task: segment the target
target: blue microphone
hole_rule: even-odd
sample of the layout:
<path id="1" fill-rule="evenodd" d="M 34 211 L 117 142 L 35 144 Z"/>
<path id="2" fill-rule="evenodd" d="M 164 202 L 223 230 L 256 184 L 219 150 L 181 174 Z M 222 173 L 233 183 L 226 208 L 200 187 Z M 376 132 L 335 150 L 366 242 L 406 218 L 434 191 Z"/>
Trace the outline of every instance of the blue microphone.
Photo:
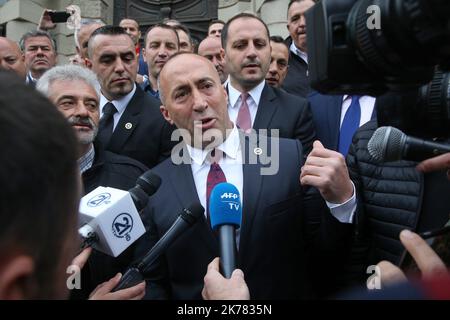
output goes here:
<path id="1" fill-rule="evenodd" d="M 209 210 L 211 225 L 213 229 L 219 231 L 220 253 L 220 262 L 221 272 L 225 278 L 230 278 L 232 273 L 237 268 L 237 250 L 235 234 L 235 230 L 240 227 L 242 218 L 242 206 L 239 192 L 235 186 L 229 183 L 220 183 L 215 186 L 211 192 L 209 203 Z"/>

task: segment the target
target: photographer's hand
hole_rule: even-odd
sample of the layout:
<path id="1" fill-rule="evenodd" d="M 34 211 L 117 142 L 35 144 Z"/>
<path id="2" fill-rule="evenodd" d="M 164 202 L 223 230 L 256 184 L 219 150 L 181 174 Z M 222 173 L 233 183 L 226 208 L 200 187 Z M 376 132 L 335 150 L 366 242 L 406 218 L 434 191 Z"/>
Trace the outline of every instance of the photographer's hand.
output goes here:
<path id="1" fill-rule="evenodd" d="M 447 169 L 447 177 L 450 181 L 450 153 L 445 153 L 445 154 L 425 160 L 418 164 L 417 167 L 418 170 L 423 172 L 427 172 Z"/>
<path id="2" fill-rule="evenodd" d="M 57 28 L 56 27 L 56 25 L 52 20 L 49 13 L 52 12 L 54 12 L 54 10 L 45 9 L 42 14 L 37 28 L 38 28 L 38 30 L 46 31 Z"/>
<path id="3" fill-rule="evenodd" d="M 119 283 L 122 276 L 119 272 L 116 276 L 105 282 L 97 286 L 94 290 L 90 295 L 89 300 L 140 300 L 144 297 L 145 293 L 146 286 L 144 281 L 132 287 L 120 290 L 113 292 L 112 291 Z"/>
<path id="4" fill-rule="evenodd" d="M 439 276 L 441 274 L 446 274 L 447 270 L 445 265 L 439 257 L 425 241 L 418 235 L 408 230 L 403 230 L 400 234 L 400 239 L 402 243 L 414 259 L 424 278 Z M 388 285 L 402 280 L 406 280 L 406 277 L 401 269 L 387 261 L 382 261 L 377 265 L 380 269 L 381 281 L 382 285 Z"/>

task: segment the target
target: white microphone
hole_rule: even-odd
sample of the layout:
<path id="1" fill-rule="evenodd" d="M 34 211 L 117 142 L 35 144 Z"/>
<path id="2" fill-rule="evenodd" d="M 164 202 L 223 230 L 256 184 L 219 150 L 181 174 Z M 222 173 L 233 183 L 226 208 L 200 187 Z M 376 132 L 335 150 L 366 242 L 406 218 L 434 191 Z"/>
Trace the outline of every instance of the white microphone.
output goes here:
<path id="1" fill-rule="evenodd" d="M 145 233 L 146 231 L 140 217 L 139 212 L 146 206 L 149 196 L 156 192 L 161 182 L 160 178 L 150 171 L 148 171 L 138 178 L 136 186 L 128 191 L 121 190 L 109 187 L 98 187 L 82 198 L 80 202 L 80 222 L 82 226 L 79 229 L 79 233 L 83 239 L 83 247 L 90 246 L 97 250 L 109 255 L 116 257 L 120 254 Z"/>

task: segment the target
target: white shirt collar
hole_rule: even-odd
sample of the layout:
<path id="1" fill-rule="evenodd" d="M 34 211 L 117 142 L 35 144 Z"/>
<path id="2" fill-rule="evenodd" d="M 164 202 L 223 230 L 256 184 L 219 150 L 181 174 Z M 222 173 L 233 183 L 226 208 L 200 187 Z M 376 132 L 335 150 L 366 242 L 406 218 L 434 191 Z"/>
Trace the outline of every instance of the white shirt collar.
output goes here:
<path id="1" fill-rule="evenodd" d="M 222 151 L 226 157 L 233 159 L 237 159 L 240 151 L 240 141 L 239 132 L 236 126 L 233 123 L 233 128 L 225 141 L 216 148 Z M 190 145 L 186 145 L 189 154 L 194 163 L 195 163 L 199 166 L 198 171 L 204 163 L 207 161 L 207 157 L 210 151 L 210 150 L 201 149 L 195 148 Z"/>
<path id="2" fill-rule="evenodd" d="M 101 116 L 103 113 L 103 107 L 109 102 L 113 103 L 117 110 L 119 115 L 121 115 L 124 111 L 130 101 L 135 93 L 136 89 L 136 84 L 134 84 L 133 89 L 125 96 L 120 99 L 116 100 L 110 101 L 102 94 L 101 93 L 100 102 L 100 106 Z"/>
<path id="3" fill-rule="evenodd" d="M 292 52 L 301 58 L 307 63 L 308 63 L 308 56 L 306 52 L 304 52 L 297 47 L 296 46 L 293 40 L 290 47 L 290 51 Z"/>
<path id="4" fill-rule="evenodd" d="M 360 99 L 365 98 L 375 99 L 375 97 L 364 95 L 359 95 L 360 97 Z M 343 101 L 345 101 L 350 98 L 350 100 L 352 96 L 350 95 L 343 95 Z"/>
<path id="5" fill-rule="evenodd" d="M 229 102 L 231 107 L 235 109 L 238 99 L 240 98 L 241 92 L 233 87 L 230 81 L 228 84 L 228 88 Z M 258 84 L 258 85 L 248 92 L 250 96 L 253 100 L 255 102 L 256 106 L 258 106 L 260 101 L 261 95 L 265 85 L 265 80 Z"/>
<path id="6" fill-rule="evenodd" d="M 39 80 L 37 79 L 35 79 L 32 75 L 30 70 L 28 73 L 28 75 L 26 81 L 28 83 L 31 81 L 35 83 Z"/>

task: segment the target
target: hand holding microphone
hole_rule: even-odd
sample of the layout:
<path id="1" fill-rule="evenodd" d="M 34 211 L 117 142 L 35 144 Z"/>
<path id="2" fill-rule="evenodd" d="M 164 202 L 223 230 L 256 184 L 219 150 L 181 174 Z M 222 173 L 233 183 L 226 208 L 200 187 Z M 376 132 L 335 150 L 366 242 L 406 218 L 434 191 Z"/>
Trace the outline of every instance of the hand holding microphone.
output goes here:
<path id="1" fill-rule="evenodd" d="M 113 292 L 135 286 L 144 280 L 143 275 L 153 264 L 182 233 L 195 224 L 204 213 L 204 209 L 199 202 L 193 204 L 187 209 L 183 209 L 181 213 L 169 229 L 142 259 L 137 265 L 131 267 L 125 272 L 117 286 L 113 288 Z"/>

